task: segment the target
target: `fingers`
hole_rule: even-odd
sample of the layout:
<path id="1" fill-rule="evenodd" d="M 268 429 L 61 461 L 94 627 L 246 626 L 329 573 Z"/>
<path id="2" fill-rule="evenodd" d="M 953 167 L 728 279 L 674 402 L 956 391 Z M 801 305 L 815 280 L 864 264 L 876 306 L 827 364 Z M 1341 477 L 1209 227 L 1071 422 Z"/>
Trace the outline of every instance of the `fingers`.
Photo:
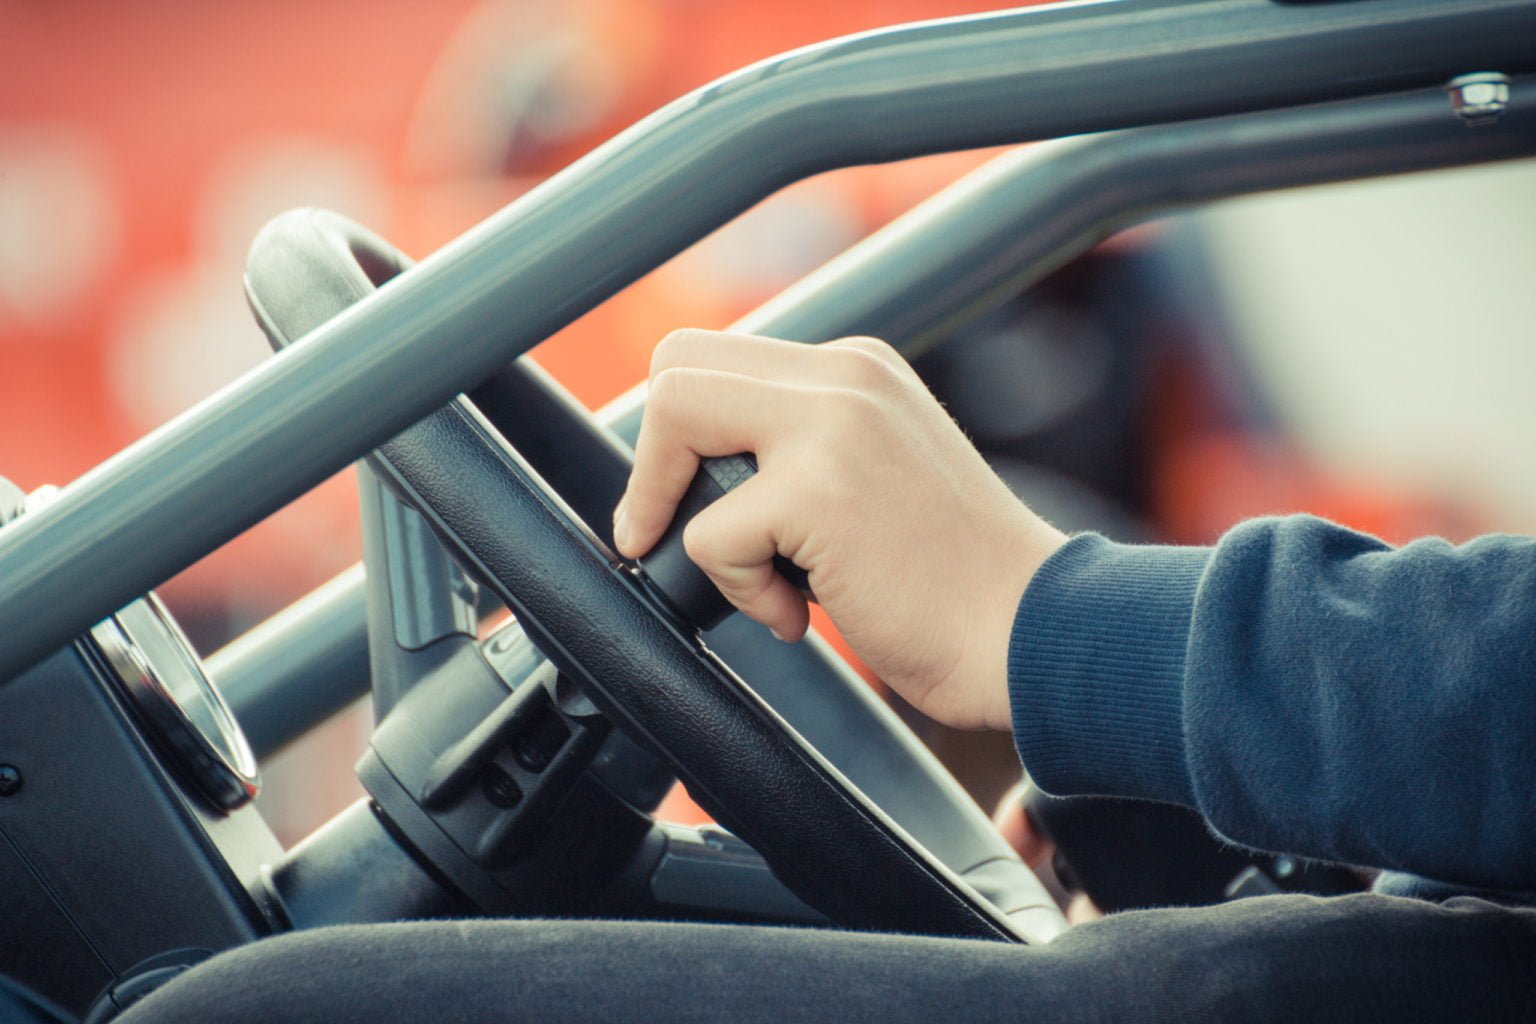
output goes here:
<path id="1" fill-rule="evenodd" d="M 793 420 L 803 395 L 792 386 L 716 370 L 669 368 L 653 378 L 648 406 L 636 445 L 635 464 L 626 492 L 616 511 L 614 537 L 621 555 L 638 558 L 651 548 L 669 524 L 674 511 L 698 467 L 699 457 L 762 451 Z"/>
<path id="2" fill-rule="evenodd" d="M 774 499 L 774 487 L 764 476 L 754 477 L 732 491 L 694 518 L 684 531 L 684 549 L 729 601 L 749 617 L 769 627 L 781 640 L 794 641 L 800 639 L 808 629 L 809 611 L 805 596 L 774 569 L 773 558 L 780 553 L 785 510 Z"/>
<path id="3" fill-rule="evenodd" d="M 1035 867 L 1042 863 L 1054 853 L 1054 845 L 1036 829 L 1025 811 L 1024 799 L 1029 783 L 1023 782 L 1014 786 L 1001 798 L 993 815 L 993 824 L 1028 866 Z"/>
<path id="4" fill-rule="evenodd" d="M 666 370 L 679 367 L 716 369 L 762 378 L 793 376 L 806 372 L 813 364 L 816 347 L 807 344 L 763 337 L 689 328 L 670 332 L 654 349 L 650 366 L 651 379 Z"/>
<path id="5" fill-rule="evenodd" d="M 668 334 L 653 354 L 647 410 L 636 445 L 635 465 L 626 492 L 615 511 L 614 541 L 622 556 L 643 557 L 666 530 L 703 457 L 751 452 L 763 459 L 770 448 L 818 418 L 810 400 L 830 390 L 841 392 L 845 402 L 860 393 L 877 394 L 908 386 L 916 378 L 903 359 L 885 343 L 872 338 L 850 338 L 819 346 L 744 335 L 689 329 Z M 756 520 L 746 547 L 732 546 L 744 534 L 724 528 L 729 519 L 712 508 L 684 533 L 690 556 L 710 574 L 731 602 L 787 639 L 799 638 L 806 627 L 806 600 L 772 569 L 774 523 Z M 726 500 L 716 505 L 753 514 L 745 499 Z M 744 487 L 733 494 L 760 490 Z"/>
<path id="6" fill-rule="evenodd" d="M 906 362 L 890 345 L 871 337 L 852 337 L 822 344 L 808 344 L 750 335 L 685 328 L 668 334 L 653 352 L 650 371 L 652 379 L 667 370 L 677 368 L 715 369 L 763 379 L 814 386 L 883 389 L 902 376 L 915 376 Z"/>

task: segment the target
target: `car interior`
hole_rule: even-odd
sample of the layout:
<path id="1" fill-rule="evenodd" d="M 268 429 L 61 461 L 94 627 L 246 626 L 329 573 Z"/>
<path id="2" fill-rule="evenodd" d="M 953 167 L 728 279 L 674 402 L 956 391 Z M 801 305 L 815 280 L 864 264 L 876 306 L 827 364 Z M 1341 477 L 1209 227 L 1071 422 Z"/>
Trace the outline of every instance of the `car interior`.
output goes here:
<path id="1" fill-rule="evenodd" d="M 1351 893 L 1369 885 L 1360 872 L 1223 846 L 1191 812 L 1130 801 L 1028 795 L 1028 814 L 1059 850 L 1037 876 L 923 738 L 910 710 L 888 702 L 823 638 L 786 646 L 730 608 L 682 551 L 682 524 L 756 471 L 750 454 L 705 461 L 667 538 L 638 564 L 613 552 L 610 515 L 628 476 L 645 399 L 642 385 L 595 413 L 525 354 L 555 331 L 785 185 L 834 168 L 1005 144 L 1012 147 L 745 315 L 733 329 L 814 343 L 855 334 L 886 337 L 916 366 L 1011 484 L 1062 523 L 1136 539 L 1146 466 L 1129 412 L 1159 397 L 1142 343 L 1168 282 L 1098 244 L 1157 217 L 1239 196 L 1516 160 L 1536 153 L 1536 6 L 1516 0 L 1115 0 L 943 18 L 834 39 L 745 68 L 661 108 L 418 263 L 362 222 L 323 208 L 278 210 L 249 244 L 239 288 L 273 355 L 259 366 L 63 488 L 0 488 L 0 1020 L 105 1022 L 216 953 L 299 928 L 446 917 L 592 917 L 822 926 L 1041 944 L 1064 932 L 1063 888 L 1086 890 L 1102 910 L 1214 902 L 1262 892 Z M 351 463 L 356 463 L 363 564 L 203 658 L 154 588 Z M 284 845 L 255 803 L 263 761 L 366 693 L 373 732 L 355 772 L 366 794 L 301 842 Z M 1008 377 L 986 353 L 1025 352 L 1040 392 L 1031 421 L 1008 420 Z M 713 821 L 685 826 L 655 814 L 676 781 Z M 1086 319 L 1084 294 L 1108 278 L 1119 301 L 1113 323 Z"/>

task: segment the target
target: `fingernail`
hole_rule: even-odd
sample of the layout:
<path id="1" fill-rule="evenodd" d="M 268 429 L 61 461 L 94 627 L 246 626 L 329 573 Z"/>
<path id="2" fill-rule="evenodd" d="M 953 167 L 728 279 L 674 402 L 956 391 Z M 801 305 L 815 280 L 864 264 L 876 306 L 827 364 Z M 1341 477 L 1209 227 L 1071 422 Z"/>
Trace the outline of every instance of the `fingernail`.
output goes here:
<path id="1" fill-rule="evenodd" d="M 785 637 L 775 630 L 770 627 L 770 633 L 776 640 L 783 641 L 785 640 Z"/>
<path id="2" fill-rule="evenodd" d="M 613 533 L 616 546 L 622 549 L 627 546 L 629 527 L 625 500 L 621 499 L 614 511 L 614 524 Z"/>

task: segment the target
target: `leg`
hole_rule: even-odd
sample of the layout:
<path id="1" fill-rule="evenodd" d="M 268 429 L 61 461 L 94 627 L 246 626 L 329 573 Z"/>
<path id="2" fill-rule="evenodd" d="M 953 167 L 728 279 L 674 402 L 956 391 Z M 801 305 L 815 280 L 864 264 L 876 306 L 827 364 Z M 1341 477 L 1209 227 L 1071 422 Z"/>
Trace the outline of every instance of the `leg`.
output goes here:
<path id="1" fill-rule="evenodd" d="M 460 1024 L 580 1021 L 1028 1020 L 1279 1020 L 1536 1019 L 1536 911 L 1507 909 L 1472 899 L 1437 905 L 1369 894 L 1336 898 L 1269 897 L 1202 909 L 1134 911 L 1078 927 L 1046 947 L 827 931 L 684 924 L 506 921 L 443 922 L 325 929 L 279 937 L 226 953 L 168 985 L 125 1016 L 125 1024 L 198 1022 L 320 1024 L 450 1021 Z"/>

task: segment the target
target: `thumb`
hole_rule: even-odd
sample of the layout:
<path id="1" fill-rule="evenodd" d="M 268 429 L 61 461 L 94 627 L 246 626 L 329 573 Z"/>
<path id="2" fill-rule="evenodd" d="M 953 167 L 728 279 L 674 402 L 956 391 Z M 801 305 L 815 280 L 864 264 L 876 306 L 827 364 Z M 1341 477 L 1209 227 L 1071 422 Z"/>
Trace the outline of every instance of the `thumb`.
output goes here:
<path id="1" fill-rule="evenodd" d="M 770 485 L 760 473 L 713 503 L 693 519 L 683 531 L 684 550 L 730 602 L 749 617 L 769 627 L 781 639 L 792 641 L 800 639 L 808 629 L 809 611 L 805 596 L 774 569 L 773 559 L 779 552 L 777 538 L 782 534 L 781 523 Z"/>

